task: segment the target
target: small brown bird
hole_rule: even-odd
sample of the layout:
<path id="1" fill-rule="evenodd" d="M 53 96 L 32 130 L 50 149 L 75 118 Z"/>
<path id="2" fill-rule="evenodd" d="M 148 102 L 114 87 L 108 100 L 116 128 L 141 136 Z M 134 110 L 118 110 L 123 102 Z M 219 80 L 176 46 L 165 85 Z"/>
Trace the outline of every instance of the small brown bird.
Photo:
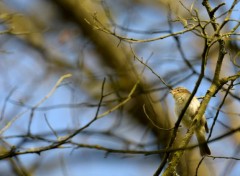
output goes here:
<path id="1" fill-rule="evenodd" d="M 201 156 L 209 155 L 212 153 L 211 152 L 206 142 L 205 134 L 209 132 L 206 119 L 204 114 L 196 126 L 195 132 L 199 145 L 200 152 Z M 172 94 L 175 101 L 175 112 L 178 117 L 188 100 L 191 94 L 186 88 L 182 87 L 178 87 L 170 91 L 171 95 Z M 183 124 L 188 128 L 190 128 L 192 122 L 197 112 L 200 105 L 200 103 L 198 99 L 194 96 L 185 113 L 182 120 Z"/>

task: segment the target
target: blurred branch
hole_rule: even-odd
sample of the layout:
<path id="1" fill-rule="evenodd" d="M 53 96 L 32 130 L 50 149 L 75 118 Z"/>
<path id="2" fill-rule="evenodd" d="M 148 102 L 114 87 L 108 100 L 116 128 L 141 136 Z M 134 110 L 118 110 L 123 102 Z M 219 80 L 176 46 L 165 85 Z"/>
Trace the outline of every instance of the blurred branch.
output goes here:
<path id="1" fill-rule="evenodd" d="M 37 103 L 34 107 L 35 108 L 37 108 L 39 106 L 45 101 L 55 92 L 57 88 L 61 83 L 64 79 L 71 77 L 71 74 L 66 74 L 62 76 L 62 78 L 61 76 L 57 82 L 47 95 Z M 0 135 L 2 135 L 15 121 L 26 113 L 30 111 L 28 109 L 20 113 L 14 117 L 13 118 L 13 119 L 8 122 L 0 131 Z"/>
<path id="2" fill-rule="evenodd" d="M 56 1 L 52 2 L 56 4 L 60 11 L 77 24 L 87 38 L 92 41 L 99 55 L 99 59 L 103 65 L 101 66 L 106 70 L 116 76 L 116 82 L 112 82 L 109 86 L 119 95 L 123 95 L 128 94 L 128 90 L 132 89 L 133 86 L 139 78 L 138 77 L 137 70 L 134 66 L 130 57 L 129 50 L 124 44 L 119 43 L 115 36 L 106 35 L 106 34 L 93 29 L 95 28 L 91 25 L 95 23 L 92 14 L 87 11 L 88 5 L 91 7 L 91 3 L 82 4 L 73 0 L 58 0 Z M 151 101 L 151 95 L 148 94 L 144 95 L 141 94 L 146 88 L 151 86 L 147 84 L 141 79 L 139 84 L 134 94 L 134 97 L 126 110 L 129 115 L 133 118 L 145 125 L 150 123 L 146 117 L 141 106 L 145 104 L 149 115 L 159 126 L 164 127 L 169 124 L 160 119 L 166 118 L 160 104 L 153 104 Z M 151 126 L 154 132 L 159 138 L 163 144 L 166 143 L 165 136 L 164 134 L 159 132 L 155 127 Z M 104 22 L 104 19 L 100 20 Z M 116 88 L 115 85 L 119 85 Z"/>
<path id="3" fill-rule="evenodd" d="M 137 82 L 131 90 L 127 99 L 123 101 L 116 106 L 109 110 L 99 115 L 99 113 L 102 101 L 104 97 L 104 90 L 105 78 L 103 81 L 101 92 L 101 96 L 98 107 L 97 108 L 95 117 L 84 126 L 73 132 L 72 134 L 61 137 L 58 138 L 58 140 L 47 146 L 34 148 L 30 148 L 24 151 L 20 151 L 20 153 L 14 146 L 10 151 L 0 155 L 0 159 L 2 159 L 10 157 L 21 154 L 32 153 L 36 153 L 40 154 L 41 152 L 49 150 L 60 147 L 61 145 L 66 143 L 67 142 L 72 138 L 82 131 L 88 127 L 94 122 L 100 118 L 105 116 L 114 111 L 124 104 L 125 104 L 130 100 L 132 95 L 135 91 L 139 83 L 139 79 Z M 59 80 L 56 85 L 59 85 L 63 79 L 68 77 L 72 75 L 68 74 L 63 76 L 59 79 Z M 53 91 L 54 90 L 55 90 L 57 86 L 54 86 L 53 88 L 47 96 L 48 98 L 51 92 L 52 95 Z M 39 103 L 36 105 L 40 105 Z"/>

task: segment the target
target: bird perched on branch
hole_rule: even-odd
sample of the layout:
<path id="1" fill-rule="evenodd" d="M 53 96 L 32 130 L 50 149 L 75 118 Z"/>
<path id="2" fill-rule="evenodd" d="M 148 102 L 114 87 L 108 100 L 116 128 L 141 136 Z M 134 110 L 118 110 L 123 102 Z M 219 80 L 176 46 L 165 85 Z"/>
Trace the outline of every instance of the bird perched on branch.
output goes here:
<path id="1" fill-rule="evenodd" d="M 195 134 L 197 138 L 199 144 L 200 154 L 203 156 L 212 154 L 206 142 L 205 134 L 209 132 L 206 119 L 204 114 L 196 125 Z M 177 116 L 179 116 L 184 107 L 188 100 L 191 94 L 186 88 L 182 87 L 178 87 L 170 91 L 171 95 L 172 94 L 175 101 L 175 112 Z M 182 119 L 182 124 L 188 128 L 190 128 L 191 125 L 200 105 L 200 103 L 198 99 L 194 96 L 185 113 Z"/>

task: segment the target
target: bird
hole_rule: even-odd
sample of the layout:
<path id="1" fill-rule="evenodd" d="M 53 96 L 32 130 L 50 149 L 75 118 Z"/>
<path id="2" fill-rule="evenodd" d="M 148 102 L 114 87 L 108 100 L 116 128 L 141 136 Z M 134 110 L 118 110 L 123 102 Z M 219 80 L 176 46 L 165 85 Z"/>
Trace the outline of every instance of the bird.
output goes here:
<path id="1" fill-rule="evenodd" d="M 211 155 L 211 152 L 206 142 L 206 138 L 205 136 L 209 131 L 205 115 L 203 115 L 197 124 L 194 132 L 197 138 L 199 145 L 200 152 L 201 156 Z M 170 92 L 172 95 L 174 99 L 175 103 L 175 114 L 179 117 L 180 114 L 188 100 L 191 94 L 189 90 L 188 90 L 184 87 L 179 87 L 172 89 Z M 194 96 L 185 113 L 182 119 L 182 122 L 185 127 L 189 129 L 190 128 L 196 114 L 197 114 L 200 103 L 198 99 Z"/>

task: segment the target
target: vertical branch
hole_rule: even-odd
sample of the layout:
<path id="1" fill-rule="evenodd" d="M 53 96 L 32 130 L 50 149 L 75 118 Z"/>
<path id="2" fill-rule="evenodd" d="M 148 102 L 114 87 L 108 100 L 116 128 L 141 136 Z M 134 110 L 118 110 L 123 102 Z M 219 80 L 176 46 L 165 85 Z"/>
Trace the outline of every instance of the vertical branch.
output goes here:
<path id="1" fill-rule="evenodd" d="M 195 119 L 192 124 L 188 132 L 180 145 L 181 148 L 186 147 L 190 140 L 192 135 L 193 135 L 196 127 L 197 122 L 199 121 L 204 113 L 209 102 L 212 96 L 216 94 L 217 92 L 222 86 L 219 78 L 223 60 L 226 53 L 227 53 L 225 47 L 225 43 L 222 38 L 218 38 L 219 48 L 219 53 L 217 63 L 215 70 L 214 77 L 212 83 L 201 104 L 199 108 L 198 113 L 195 117 Z M 197 81 L 194 89 L 189 99 L 181 113 L 175 125 L 176 129 L 177 129 L 187 108 L 196 92 L 203 78 L 206 64 L 208 53 L 210 49 L 210 41 L 207 40 L 209 39 L 205 39 L 205 44 L 203 53 L 202 58 L 201 72 Z M 176 168 L 184 151 L 178 151 L 173 153 L 173 156 L 169 162 L 169 164 L 163 175 L 166 176 L 171 175 L 171 174 L 176 172 Z M 203 4 L 206 8 L 210 17 L 212 24 L 214 30 L 217 30 L 218 25 L 215 20 L 214 13 L 212 13 L 212 9 L 208 1 L 207 0 L 203 0 Z M 174 129 L 173 134 L 168 147 L 170 147 L 173 143 L 176 136 L 176 132 Z M 164 163 L 163 165 L 162 162 L 160 166 L 154 175 L 159 175 L 164 167 Z M 166 154 L 163 161 L 166 162 L 166 157 L 169 157 L 169 153 L 166 153 Z M 210 39 L 213 40 L 215 36 L 216 37 L 220 35 L 215 35 Z"/>
<path id="2" fill-rule="evenodd" d="M 173 132 L 172 132 L 170 140 L 168 145 L 166 149 L 170 149 L 173 145 L 174 142 L 177 135 L 177 132 L 183 117 L 189 105 L 196 93 L 199 87 L 204 76 L 204 74 L 207 58 L 209 51 L 210 47 L 209 49 L 208 41 L 209 40 L 205 39 L 205 43 L 202 56 L 201 72 L 199 76 L 193 91 L 188 100 L 177 120 L 175 124 Z M 170 153 L 168 152 L 166 152 L 159 167 L 158 168 L 155 173 L 154 176 L 158 176 L 162 171 L 167 162 L 168 157 L 169 159 Z M 190 139 L 194 132 L 194 129 L 193 131 L 188 133 L 189 135 L 189 139 L 187 139 L 185 144 L 182 146 L 180 147 L 187 147 L 185 146 L 189 143 Z M 175 164 L 178 164 L 180 157 L 183 153 L 183 151 L 179 151 L 177 152 L 181 153 L 178 158 L 179 158 L 178 162 Z M 168 162 L 171 163 L 171 161 Z M 174 158 L 173 156 L 172 159 Z"/>

